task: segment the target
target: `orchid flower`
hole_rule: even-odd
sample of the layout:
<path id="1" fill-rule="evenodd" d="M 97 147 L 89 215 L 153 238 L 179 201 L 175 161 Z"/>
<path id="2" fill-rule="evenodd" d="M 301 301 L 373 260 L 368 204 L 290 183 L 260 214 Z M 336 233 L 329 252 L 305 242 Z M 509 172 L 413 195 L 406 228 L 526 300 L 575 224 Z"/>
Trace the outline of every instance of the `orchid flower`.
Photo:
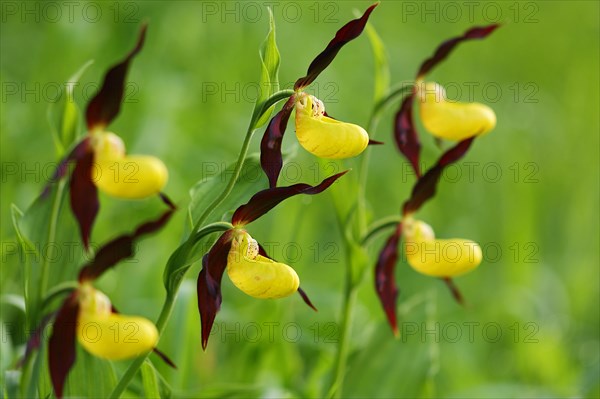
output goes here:
<path id="1" fill-rule="evenodd" d="M 443 87 L 437 83 L 424 81 L 425 76 L 434 67 L 448 56 L 455 46 L 466 40 L 485 38 L 499 26 L 494 24 L 489 26 L 472 28 L 463 35 L 449 40 L 440 45 L 433 55 L 422 64 L 417 74 L 415 90 L 404 98 L 395 118 L 395 138 L 397 146 L 402 155 L 409 161 L 417 177 L 410 197 L 404 204 L 402 210 L 402 221 L 397 224 L 394 232 L 389 236 L 380 253 L 375 268 L 375 287 L 390 325 L 395 335 L 398 335 L 396 308 L 398 289 L 395 282 L 394 272 L 398 259 L 398 249 L 402 236 L 404 240 L 404 248 L 407 262 L 416 272 L 441 279 L 447 284 L 456 300 L 462 304 L 462 295 L 454 284 L 452 278 L 470 272 L 479 266 L 483 259 L 481 247 L 475 242 L 465 239 L 437 239 L 431 226 L 413 216 L 423 204 L 435 196 L 437 184 L 445 168 L 463 157 L 469 149 L 475 138 L 492 130 L 496 124 L 496 116 L 492 109 L 485 105 L 476 103 L 461 103 L 448 101 Z M 421 119 L 425 128 L 436 138 L 457 141 L 455 145 L 442 154 L 435 165 L 422 175 L 419 164 L 421 144 L 413 120 L 413 104 L 416 99 L 419 104 Z"/>
<path id="2" fill-rule="evenodd" d="M 168 222 L 176 208 L 169 203 L 169 209 L 156 219 L 142 224 L 132 233 L 117 237 L 99 249 L 92 260 L 80 270 L 77 287 L 65 300 L 57 312 L 49 341 L 48 352 L 49 367 L 52 384 L 57 398 L 62 397 L 66 379 L 76 359 L 76 340 L 80 343 L 85 350 L 97 357 L 110 360 L 121 360 L 136 357 L 153 350 L 169 364 L 173 366 L 172 362 L 156 348 L 159 336 L 156 326 L 150 321 L 142 317 L 125 315 L 118 313 L 107 296 L 93 287 L 93 282 L 119 262 L 133 255 L 135 242 L 142 236 L 156 232 Z"/>
<path id="3" fill-rule="evenodd" d="M 136 45 L 122 61 L 108 70 L 100 89 L 87 105 L 86 118 L 88 134 L 74 146 L 73 150 L 61 161 L 52 180 L 56 181 L 66 175 L 69 169 L 69 163 L 73 161 L 75 165 L 70 178 L 70 205 L 79 225 L 81 237 L 85 247 L 88 248 L 92 227 L 99 209 L 97 189 L 115 197 L 129 199 L 140 199 L 159 194 L 166 184 L 168 177 L 167 168 L 161 160 L 153 156 L 141 155 L 127 155 L 124 143 L 120 137 L 106 129 L 118 114 L 123 100 L 126 75 L 133 57 L 142 49 L 146 33 L 146 25 L 142 25 Z"/>
<path id="4" fill-rule="evenodd" d="M 197 281 L 198 307 L 201 319 L 202 339 L 202 348 L 206 348 L 214 320 L 222 302 L 221 287 L 221 280 L 225 270 L 234 285 L 249 296 L 260 299 L 274 299 L 286 297 L 298 292 L 306 303 L 312 308 L 316 310 L 300 286 L 299 277 L 295 270 L 289 266 L 271 259 L 262 247 L 246 230 L 246 225 L 261 217 L 287 198 L 301 194 L 312 195 L 320 193 L 329 187 L 346 172 L 342 172 L 326 179 L 316 186 L 301 183 L 285 187 L 274 187 L 263 190 L 254 195 L 247 203 L 237 208 L 232 217 L 233 227 L 222 234 L 202 260 L 202 268 Z"/>
<path id="5" fill-rule="evenodd" d="M 261 166 L 268 178 L 271 187 L 276 187 L 278 178 L 283 165 L 281 146 L 286 127 L 292 111 L 296 112 L 295 121 L 296 135 L 302 147 L 317 157 L 331 159 L 341 159 L 354 157 L 363 152 L 369 144 L 376 144 L 369 140 L 369 135 L 363 128 L 355 124 L 339 121 L 329 116 L 322 101 L 304 91 L 333 60 L 344 45 L 358 37 L 363 31 L 371 13 L 378 3 L 369 7 L 360 18 L 350 21 L 341 28 L 323 51 L 312 61 L 305 76 L 296 81 L 294 87 L 295 93 L 290 97 L 283 107 L 271 120 L 268 125 L 261 142 Z"/>

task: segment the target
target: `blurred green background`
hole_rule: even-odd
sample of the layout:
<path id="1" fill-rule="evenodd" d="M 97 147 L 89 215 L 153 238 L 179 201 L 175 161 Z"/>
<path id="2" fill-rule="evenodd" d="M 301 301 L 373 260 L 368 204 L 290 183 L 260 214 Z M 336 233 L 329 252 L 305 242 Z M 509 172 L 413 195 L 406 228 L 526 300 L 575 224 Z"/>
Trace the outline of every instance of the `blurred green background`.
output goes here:
<path id="1" fill-rule="evenodd" d="M 599 300 L 599 3 L 594 1 L 494 2 L 419 2 L 383 0 L 370 19 L 388 49 L 393 83 L 409 82 L 421 61 L 443 40 L 460 34 L 470 26 L 503 21 L 504 26 L 483 42 L 469 42 L 459 47 L 429 78 L 446 85 L 450 98 L 488 103 L 497 112 L 498 126 L 491 134 L 476 141 L 468 156 L 442 179 L 438 196 L 419 213 L 442 237 L 468 237 L 482 244 L 486 260 L 478 270 L 456 280 L 468 300 L 466 309 L 456 305 L 441 282 L 417 274 L 401 262 L 397 268 L 401 339 L 393 340 L 369 277 L 361 287 L 354 323 L 344 397 L 600 397 Z M 258 48 L 268 29 L 267 5 L 273 6 L 281 59 L 280 81 L 289 88 L 341 25 L 371 4 L 367 1 L 246 2 L 190 1 L 36 3 L 2 1 L 1 47 L 2 267 L 2 293 L 20 293 L 20 259 L 10 218 L 10 203 L 25 209 L 41 189 L 56 159 L 46 111 L 56 97 L 56 88 L 89 59 L 95 60 L 75 90 L 75 99 L 83 109 L 106 69 L 131 49 L 141 20 L 150 21 L 147 43 L 130 70 L 127 100 L 111 129 L 123 137 L 130 153 L 155 154 L 163 159 L 171 172 L 166 192 L 185 210 L 190 186 L 236 158 L 251 113 L 259 74 Z M 250 234 L 270 248 L 270 255 L 295 267 L 319 312 L 315 314 L 296 297 L 273 302 L 248 298 L 224 278 L 224 299 L 207 352 L 201 350 L 195 291 L 196 264 L 187 276 L 169 326 L 159 346 L 179 365 L 176 371 L 154 362 L 179 397 L 319 397 L 327 388 L 339 331 L 338 322 L 346 261 L 329 193 L 314 197 L 292 199 L 250 227 Z M 156 318 L 163 300 L 162 271 L 167 258 L 180 241 L 186 212 L 181 211 L 162 232 L 141 242 L 134 260 L 106 275 L 99 284 L 122 312 Z M 373 59 L 366 35 L 347 46 L 309 91 L 323 100 L 330 116 L 365 125 L 372 105 Z M 397 213 L 414 180 L 390 139 L 395 108 L 387 113 L 375 136 L 388 144 L 374 148 L 367 191 L 373 219 Z M 162 209 L 158 201 L 123 201 L 104 197 L 92 241 L 103 242 Z M 300 147 L 293 165 L 283 172 L 289 182 L 315 182 L 342 165 L 332 164 L 326 169 Z M 13 367 L 19 337 L 7 337 L 2 329 L 2 368 Z M 424 136 L 424 160 L 430 165 L 439 153 L 434 141 Z M 290 126 L 284 147 L 297 146 Z M 3 306 L 3 320 L 10 323 L 15 316 Z M 372 263 L 383 242 L 382 238 L 372 247 Z M 254 137 L 251 152 L 257 151 L 262 129 Z M 116 362 L 118 374 L 128 362 Z M 58 273 L 62 258 L 51 264 Z"/>

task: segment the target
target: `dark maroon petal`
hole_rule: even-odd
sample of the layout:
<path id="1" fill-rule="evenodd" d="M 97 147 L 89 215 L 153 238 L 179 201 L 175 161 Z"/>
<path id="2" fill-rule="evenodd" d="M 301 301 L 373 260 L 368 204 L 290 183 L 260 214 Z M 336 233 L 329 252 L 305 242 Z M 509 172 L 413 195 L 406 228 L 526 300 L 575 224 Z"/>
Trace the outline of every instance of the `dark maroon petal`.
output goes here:
<path id="1" fill-rule="evenodd" d="M 497 24 L 492 24 L 484 27 L 475 27 L 465 32 L 462 36 L 450 39 L 441 44 L 436 50 L 435 53 L 422 64 L 417 75 L 418 77 L 422 77 L 433 69 L 436 65 L 444 60 L 458 44 L 464 41 L 474 39 L 483 39 L 493 32 L 493 31 L 501 25 Z"/>
<path id="2" fill-rule="evenodd" d="M 318 311 L 316 307 L 313 305 L 305 291 L 301 288 L 299 286 L 298 291 L 298 292 L 302 298 L 305 303 L 315 311 Z"/>
<path id="3" fill-rule="evenodd" d="M 50 191 L 50 185 L 57 182 L 64 177 L 67 173 L 69 169 L 69 163 L 77 160 L 83 157 L 87 152 L 91 150 L 90 145 L 90 140 L 88 136 L 78 143 L 73 148 L 70 153 L 65 156 L 59 163 L 50 180 L 45 187 L 41 195 L 44 196 Z"/>
<path id="4" fill-rule="evenodd" d="M 435 195 L 438 182 L 445 167 L 448 165 L 457 161 L 464 156 L 472 144 L 474 137 L 471 137 L 460 142 L 456 145 L 445 152 L 431 169 L 417 181 L 412 191 L 410 199 L 406 201 L 403 207 L 403 212 L 405 215 L 417 211 L 424 203 Z"/>
<path id="5" fill-rule="evenodd" d="M 443 280 L 451 292 L 451 293 L 453 297 L 460 305 L 464 305 L 465 304 L 463 296 L 458 288 L 450 277 L 444 277 Z"/>
<path id="6" fill-rule="evenodd" d="M 103 127 L 107 126 L 119 113 L 124 94 L 125 80 L 130 63 L 134 57 L 141 49 L 143 45 L 148 25 L 144 24 L 140 29 L 136 45 L 122 61 L 109 69 L 104 78 L 103 84 L 98 92 L 92 99 L 88 105 L 86 112 L 86 118 L 88 130 L 92 131 L 95 126 Z"/>
<path id="7" fill-rule="evenodd" d="M 93 225 L 99 209 L 99 204 L 97 188 L 93 181 L 94 165 L 94 153 L 90 150 L 77 160 L 71 177 L 70 186 L 70 204 L 74 215 L 78 223 L 83 244 L 86 249 L 89 249 L 89 242 Z"/>
<path id="8" fill-rule="evenodd" d="M 222 300 L 221 289 L 221 280 L 227 264 L 227 260 L 232 241 L 232 230 L 228 230 L 221 236 L 206 255 L 202 258 L 202 269 L 198 277 L 197 285 L 198 305 L 201 321 L 202 349 L 206 349 L 214 320 L 220 308 Z"/>
<path id="9" fill-rule="evenodd" d="M 397 319 L 396 312 L 396 302 L 398 294 L 398 289 L 395 282 L 394 272 L 398 256 L 398 246 L 401 234 L 401 224 L 398 225 L 395 231 L 387 240 L 379 256 L 375 269 L 375 288 L 387 317 L 389 323 L 393 331 L 394 335 L 398 335 Z"/>
<path id="10" fill-rule="evenodd" d="M 261 154 L 260 159 L 262 168 L 269 180 L 269 187 L 276 187 L 278 178 L 283 165 L 283 160 L 281 150 L 281 146 L 289 118 L 293 109 L 294 97 L 293 95 L 285 104 L 283 108 L 270 121 L 261 141 Z"/>
<path id="11" fill-rule="evenodd" d="M 245 225 L 261 217 L 287 198 L 300 194 L 314 195 L 320 193 L 329 187 L 339 178 L 348 171 L 344 171 L 325 179 L 318 186 L 311 186 L 307 184 L 301 183 L 290 186 L 282 187 L 276 187 L 263 190 L 254 195 L 247 203 L 239 207 L 232 216 L 232 223 L 235 225 Z"/>
<path id="12" fill-rule="evenodd" d="M 317 77 L 333 60 L 344 45 L 356 38 L 362 33 L 370 15 L 373 10 L 379 3 L 375 3 L 366 10 L 362 17 L 351 21 L 338 30 L 334 38 L 329 43 L 325 49 L 313 60 L 308 69 L 306 76 L 297 80 L 294 86 L 295 90 L 301 89 L 311 84 Z"/>
<path id="13" fill-rule="evenodd" d="M 156 348 L 154 348 L 153 351 L 156 355 L 168 365 L 174 369 L 177 369 L 177 367 L 175 363 L 163 352 Z"/>
<path id="14" fill-rule="evenodd" d="M 61 398 L 63 394 L 64 383 L 75 361 L 76 355 L 76 349 L 75 345 L 76 335 L 76 326 L 79 310 L 79 305 L 76 297 L 78 293 L 75 292 L 67 298 L 58 312 L 53 327 L 52 334 L 49 340 L 48 355 L 49 368 L 52 384 L 57 398 Z"/>
<path id="15" fill-rule="evenodd" d="M 410 94 L 404 98 L 400 109 L 396 115 L 395 120 L 395 140 L 399 150 L 407 159 L 410 163 L 417 177 L 421 177 L 419 164 L 421 145 L 413 121 L 413 104 L 414 94 Z"/>
<path id="16" fill-rule="evenodd" d="M 93 260 L 81 269 L 79 276 L 79 281 L 85 281 L 94 280 L 101 276 L 102 274 L 122 260 L 133 256 L 135 247 L 135 243 L 141 236 L 153 233 L 159 230 L 168 222 L 175 210 L 173 207 L 166 211 L 158 218 L 139 225 L 133 233 L 119 236 L 100 248 L 95 255 Z"/>
<path id="17" fill-rule="evenodd" d="M 39 325 L 35 330 L 27 342 L 25 348 L 25 352 L 22 358 L 17 361 L 16 366 L 18 368 L 22 367 L 27 361 L 33 353 L 33 352 L 39 348 L 44 331 L 44 330 L 51 320 L 55 318 L 57 312 L 53 312 L 43 317 Z"/>

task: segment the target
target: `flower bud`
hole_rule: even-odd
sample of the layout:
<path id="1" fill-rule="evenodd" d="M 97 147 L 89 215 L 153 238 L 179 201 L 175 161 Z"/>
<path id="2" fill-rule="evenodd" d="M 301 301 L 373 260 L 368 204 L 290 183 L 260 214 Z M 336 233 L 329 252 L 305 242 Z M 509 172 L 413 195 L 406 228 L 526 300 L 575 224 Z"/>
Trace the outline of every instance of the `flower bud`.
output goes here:
<path id="1" fill-rule="evenodd" d="M 296 272 L 290 266 L 276 262 L 259 254 L 258 248 L 258 244 L 247 232 L 241 232 L 238 236 L 233 239 L 232 245 L 228 256 L 227 267 L 227 272 L 231 280 L 235 286 L 248 295 L 257 298 L 265 299 L 286 297 L 296 292 L 299 286 L 299 278 Z"/>
<path id="2" fill-rule="evenodd" d="M 421 221 L 416 220 L 407 222 L 404 229 L 405 239 L 405 248 L 407 260 L 411 267 L 422 274 L 437 277 L 454 277 L 468 272 L 478 267 L 483 258 L 481 247 L 474 241 L 463 239 L 435 239 L 433 229 L 427 224 Z"/>
<path id="3" fill-rule="evenodd" d="M 313 96 L 304 94 L 296 101 L 296 135 L 301 145 L 309 152 L 321 158 L 336 159 L 350 158 L 358 155 L 364 151 L 368 145 L 369 137 L 366 131 L 358 125 L 339 121 L 326 116 L 323 103 Z"/>
<path id="4" fill-rule="evenodd" d="M 154 324 L 145 318 L 118 314 L 112 312 L 110 300 L 106 296 L 89 285 L 85 284 L 80 289 L 80 308 L 77 327 L 77 338 L 81 345 L 89 352 L 98 357 L 110 360 L 119 360 L 132 358 L 151 351 L 156 345 L 158 341 L 158 332 Z"/>
<path id="5" fill-rule="evenodd" d="M 451 102 L 447 100 L 445 89 L 439 84 L 432 82 L 417 82 L 417 94 L 420 101 L 420 115 L 424 126 L 433 136 L 443 139 L 459 141 L 475 136 L 484 134 L 489 132 L 496 126 L 496 116 L 493 110 L 486 105 L 479 103 L 473 103 Z"/>

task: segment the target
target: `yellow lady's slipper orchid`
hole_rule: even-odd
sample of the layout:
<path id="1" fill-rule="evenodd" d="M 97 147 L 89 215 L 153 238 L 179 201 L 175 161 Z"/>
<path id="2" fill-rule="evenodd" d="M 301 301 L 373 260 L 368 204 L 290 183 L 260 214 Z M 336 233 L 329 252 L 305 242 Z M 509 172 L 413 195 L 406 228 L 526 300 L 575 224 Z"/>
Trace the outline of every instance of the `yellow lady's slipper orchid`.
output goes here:
<path id="1" fill-rule="evenodd" d="M 117 197 L 131 199 L 144 198 L 159 193 L 166 184 L 168 177 L 167 168 L 161 160 L 153 156 L 135 155 L 125 155 L 125 147 L 123 142 L 116 134 L 109 132 L 100 132 L 95 135 L 94 146 L 96 169 L 94 179 L 96 186 L 108 194 Z"/>
<path id="2" fill-rule="evenodd" d="M 124 315 L 113 313 L 110 300 L 102 293 L 96 290 L 90 284 L 84 284 L 80 289 L 80 307 L 77 328 L 77 337 L 81 345 L 89 352 L 98 357 L 113 360 L 121 360 L 135 357 L 150 351 L 156 346 L 158 339 L 158 332 L 153 323 L 144 318 Z"/>
<path id="3" fill-rule="evenodd" d="M 359 155 L 367 148 L 369 141 L 369 136 L 363 128 L 357 125 L 336 120 L 325 115 L 325 109 L 323 103 L 312 95 L 301 94 L 296 102 L 296 135 L 301 145 L 309 152 L 321 158 L 336 159 L 350 158 Z"/>
<path id="4" fill-rule="evenodd" d="M 468 272 L 478 267 L 482 260 L 482 251 L 480 246 L 474 241 L 463 239 L 436 239 L 432 227 L 420 220 L 408 220 L 404 223 L 405 245 L 407 261 L 413 269 L 423 274 L 436 277 L 454 277 Z"/>
<path id="5" fill-rule="evenodd" d="M 420 115 L 424 126 L 433 136 L 443 139 L 459 141 L 475 136 L 484 134 L 489 132 L 496 126 L 496 116 L 493 110 L 486 105 L 479 103 L 470 103 L 452 102 L 447 100 L 445 89 L 439 84 L 432 82 L 423 83 L 419 81 L 417 84 L 417 94 L 420 101 Z"/>
<path id="6" fill-rule="evenodd" d="M 247 232 L 242 232 L 233 239 L 227 260 L 227 272 L 234 285 L 242 291 L 252 297 L 264 299 L 287 297 L 298 291 L 299 283 L 299 278 L 296 272 L 290 266 L 276 262 L 259 254 L 258 243 Z"/>

